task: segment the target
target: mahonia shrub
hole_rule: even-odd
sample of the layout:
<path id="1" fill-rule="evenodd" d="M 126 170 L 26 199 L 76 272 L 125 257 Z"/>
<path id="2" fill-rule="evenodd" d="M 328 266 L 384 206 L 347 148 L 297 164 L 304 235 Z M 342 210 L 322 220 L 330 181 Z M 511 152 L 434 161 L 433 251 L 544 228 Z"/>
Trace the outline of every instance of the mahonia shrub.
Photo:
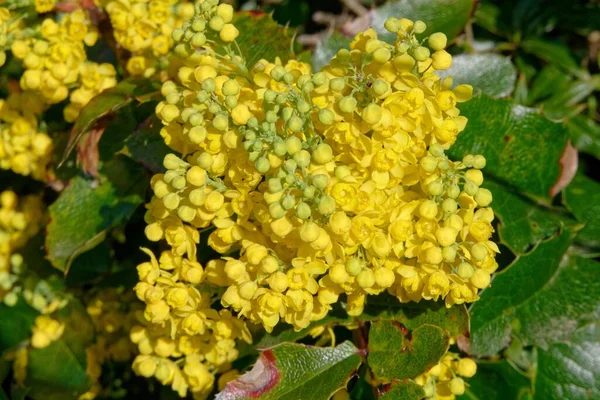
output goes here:
<path id="1" fill-rule="evenodd" d="M 102 0 L 96 1 L 6 0 L 0 9 L 0 397 L 76 400 L 142 398 L 347 400 L 352 399 L 443 399 L 492 397 L 487 381 L 508 383 L 496 397 L 576 398 L 556 375 L 569 368 L 556 359 L 581 360 L 575 349 L 593 342 L 598 307 L 590 293 L 597 293 L 597 252 L 595 183 L 580 172 L 571 185 L 577 155 L 565 128 L 537 112 L 495 95 L 493 84 L 507 85 L 511 61 L 495 54 L 457 54 L 460 48 L 475 49 L 468 16 L 475 2 L 462 0 L 452 7 L 426 1 L 414 9 L 401 1 L 368 11 L 374 26 L 352 34 L 345 47 L 331 52 L 325 38 L 313 55 L 314 68 L 289 28 L 277 25 L 271 15 L 240 11 L 220 0 Z M 515 97 L 525 97 L 528 74 L 523 72 Z M 586 85 L 597 84 L 597 76 L 582 75 Z M 531 97 L 548 89 L 533 85 Z M 546 77 L 559 76 L 554 70 L 543 70 Z M 552 197 L 563 190 L 562 205 Z M 522 48 L 536 48 L 527 37 Z M 572 339 L 578 346 L 558 347 Z"/>

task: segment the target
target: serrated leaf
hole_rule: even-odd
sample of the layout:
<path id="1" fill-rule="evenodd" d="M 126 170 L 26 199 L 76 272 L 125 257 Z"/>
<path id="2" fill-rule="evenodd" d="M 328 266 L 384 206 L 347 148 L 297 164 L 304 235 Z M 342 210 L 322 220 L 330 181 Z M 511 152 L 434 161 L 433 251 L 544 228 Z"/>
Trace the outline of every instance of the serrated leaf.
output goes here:
<path id="1" fill-rule="evenodd" d="M 349 49 L 352 39 L 337 31 L 332 31 L 332 32 L 321 38 L 317 44 L 312 56 L 312 65 L 314 71 L 318 71 L 322 68 L 327 65 L 340 49 Z"/>
<path id="2" fill-rule="evenodd" d="M 163 162 L 165 155 L 174 152 L 165 144 L 160 132 L 162 125 L 157 116 L 152 115 L 138 126 L 138 128 L 126 139 L 125 144 L 128 152 L 131 158 L 139 162 L 154 173 L 164 172 Z"/>
<path id="3" fill-rule="evenodd" d="M 577 240 L 581 241 L 594 246 L 600 246 L 600 183 L 579 173 L 564 192 L 564 203 L 580 222 L 586 225 L 577 233 Z"/>
<path id="4" fill-rule="evenodd" d="M 564 214 L 532 201 L 507 187 L 489 179 L 483 185 L 493 193 L 492 207 L 500 222 L 498 228 L 501 241 L 515 254 L 522 254 L 529 250 L 533 245 L 558 233 L 564 222 L 572 223 L 571 218 Z"/>
<path id="5" fill-rule="evenodd" d="M 405 381 L 403 382 L 393 382 L 387 392 L 380 398 L 386 400 L 419 400 L 424 398 L 425 394 L 422 387 L 416 383 L 412 381 Z"/>
<path id="6" fill-rule="evenodd" d="M 546 351 L 538 349 L 537 370 L 535 378 L 535 400 L 584 400 L 600 398 L 600 356 L 600 323 L 596 322 L 577 330 L 568 342 L 554 344 Z"/>
<path id="7" fill-rule="evenodd" d="M 93 248 L 103 241 L 107 230 L 126 221 L 137 207 L 143 202 L 148 179 L 143 168 L 130 159 L 124 156 L 119 156 L 105 165 L 103 170 L 107 177 L 102 183 L 95 187 L 96 183 L 81 177 L 77 177 L 72 180 L 70 186 L 62 192 L 58 199 L 49 207 L 51 220 L 47 227 L 46 245 L 47 257 L 55 268 L 67 273 L 72 262 L 80 254 Z"/>
<path id="8" fill-rule="evenodd" d="M 448 349 L 449 341 L 448 332 L 436 326 L 430 325 L 423 325 L 413 330 L 409 333 L 407 329 L 396 321 L 388 321 L 382 320 L 373 322 L 369 331 L 367 363 L 376 377 L 384 382 L 390 382 L 395 379 L 413 379 L 437 364 Z"/>
<path id="9" fill-rule="evenodd" d="M 510 101 L 501 99 L 493 99 L 487 96 L 480 96 L 460 105 L 461 113 L 469 120 L 465 130 L 460 133 L 456 142 L 447 152 L 454 159 L 460 159 L 467 154 L 482 154 L 487 158 L 487 164 L 484 173 L 522 192 L 547 201 L 551 198 L 550 192 L 561 175 L 560 159 L 567 146 L 568 134 L 566 128 L 543 117 L 537 110 L 517 105 Z"/>
<path id="10" fill-rule="evenodd" d="M 495 275 L 492 281 L 491 287 L 481 293 L 480 299 L 471 306 L 471 353 L 482 356 L 494 355 L 508 344 L 512 334 L 518 335 L 524 346 L 531 345 L 547 348 L 550 344 L 565 340 L 580 326 L 600 317 L 600 302 L 597 295 L 600 291 L 600 282 L 597 278 L 600 264 L 595 261 L 565 254 L 573 236 L 570 232 L 564 231 L 558 236 L 540 243 L 529 253 L 519 257 L 505 270 Z"/>
<path id="11" fill-rule="evenodd" d="M 399 1 L 391 1 L 375 9 L 372 16 L 372 25 L 383 40 L 390 41 L 395 40 L 395 35 L 384 29 L 384 23 L 389 17 L 406 18 L 413 20 L 421 20 L 427 24 L 427 29 L 423 34 L 424 36 L 436 32 L 444 32 L 450 40 L 461 32 L 468 21 L 474 9 L 475 0 L 401 0 Z"/>
<path id="12" fill-rule="evenodd" d="M 287 28 L 279 25 L 273 19 L 271 15 L 265 13 L 249 12 L 239 12 L 234 15 L 233 23 L 240 32 L 236 40 L 241 52 L 245 59 L 248 68 L 252 68 L 259 60 L 264 59 L 273 62 L 278 56 L 284 64 L 293 57 L 293 40 L 294 32 Z"/>
<path id="13" fill-rule="evenodd" d="M 295 332 L 292 327 L 284 325 L 278 325 L 272 333 L 263 335 L 255 344 L 256 348 L 267 348 L 283 342 L 292 342 L 300 339 L 308 335 L 312 328 L 328 324 L 341 325 L 352 323 L 359 321 L 394 320 L 411 330 L 425 324 L 438 326 L 449 332 L 452 337 L 468 332 L 469 326 L 469 317 L 465 305 L 459 305 L 449 308 L 440 303 L 429 301 L 422 301 L 418 303 L 401 303 L 393 296 L 386 293 L 376 296 L 371 296 L 362 314 L 356 318 L 348 316 L 346 312 L 339 304 L 335 304 L 332 309 L 324 319 L 315 322 L 305 329 Z"/>
<path id="14" fill-rule="evenodd" d="M 600 126 L 592 119 L 585 116 L 580 115 L 570 118 L 567 124 L 573 145 L 580 151 L 592 155 L 597 158 L 600 158 Z"/>
<path id="15" fill-rule="evenodd" d="M 4 303 L 0 303 L 0 356 L 7 350 L 15 348 L 31 337 L 31 327 L 33 326 L 35 319 L 40 313 L 28 305 L 22 297 L 20 297 L 14 306 L 10 307 Z"/>
<path id="16" fill-rule="evenodd" d="M 75 398 L 84 393 L 90 388 L 92 383 L 86 374 L 87 359 L 86 350 L 94 338 L 94 328 L 84 307 L 76 299 L 71 299 L 66 307 L 57 312 L 56 319 L 65 324 L 64 332 L 60 339 L 41 349 L 32 349 L 28 351 L 27 377 L 24 384 L 29 389 L 28 396 L 35 400 L 63 400 L 67 398 Z"/>
<path id="17" fill-rule="evenodd" d="M 448 70 L 437 72 L 441 77 L 452 76 L 455 85 L 460 84 L 468 84 L 473 86 L 475 93 L 483 93 L 495 98 L 500 98 L 509 96 L 514 90 L 517 76 L 517 72 L 509 57 L 505 57 L 494 53 L 486 54 L 461 54 L 453 57 L 452 65 Z"/>
<path id="18" fill-rule="evenodd" d="M 216 400 L 237 400 L 259 398 L 263 400 L 278 399 L 301 399 L 328 400 L 334 392 L 345 386 L 350 378 L 355 374 L 361 363 L 360 351 L 349 342 L 345 342 L 334 348 L 323 348 L 287 343 L 262 352 L 253 369 L 232 382 L 228 383 L 223 391 L 216 396 Z"/>
<path id="19" fill-rule="evenodd" d="M 88 104 L 82 109 L 73 127 L 61 161 L 61 165 L 77 145 L 85 134 L 102 118 L 107 116 L 125 106 L 135 99 L 141 102 L 149 100 L 153 94 L 158 93 L 159 88 L 156 83 L 148 80 L 131 79 L 127 79 L 122 81 L 114 87 L 105 90 L 90 100 Z"/>
<path id="20" fill-rule="evenodd" d="M 485 361 L 479 361 L 477 367 L 477 373 L 473 377 L 466 380 L 468 384 L 465 395 L 458 397 L 459 400 L 474 400 L 478 399 L 483 400 L 496 400 L 521 399 L 527 394 L 531 394 L 532 384 L 531 380 L 518 371 L 506 361 L 497 361 L 493 362 Z"/>

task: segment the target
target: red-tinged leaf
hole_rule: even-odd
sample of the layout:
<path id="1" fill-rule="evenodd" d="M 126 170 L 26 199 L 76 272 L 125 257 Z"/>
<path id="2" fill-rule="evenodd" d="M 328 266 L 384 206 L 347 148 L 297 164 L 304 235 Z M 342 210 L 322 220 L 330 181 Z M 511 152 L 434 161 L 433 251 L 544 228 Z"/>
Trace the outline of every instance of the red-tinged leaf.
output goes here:
<path id="1" fill-rule="evenodd" d="M 234 381 L 227 384 L 224 390 L 216 396 L 216 400 L 232 400 L 255 399 L 259 398 L 264 400 L 285 399 L 298 399 L 327 400 L 339 389 L 345 387 L 348 381 L 356 372 L 361 363 L 362 358 L 358 349 L 349 342 L 345 342 L 334 348 L 324 348 L 288 343 L 279 345 L 263 352 L 254 366 L 251 370 Z"/>

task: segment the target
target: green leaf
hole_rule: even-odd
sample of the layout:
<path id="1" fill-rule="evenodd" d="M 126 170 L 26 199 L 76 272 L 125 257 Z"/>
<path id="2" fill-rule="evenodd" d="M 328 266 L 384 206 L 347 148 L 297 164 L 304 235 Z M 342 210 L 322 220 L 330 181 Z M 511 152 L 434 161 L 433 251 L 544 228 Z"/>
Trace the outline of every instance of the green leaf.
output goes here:
<path id="1" fill-rule="evenodd" d="M 591 118 L 580 115 L 570 118 L 567 125 L 570 133 L 573 145 L 580 151 L 592 155 L 597 158 L 600 158 L 600 126 Z"/>
<path id="2" fill-rule="evenodd" d="M 287 28 L 279 25 L 275 22 L 270 14 L 251 12 L 239 12 L 234 15 L 233 23 L 240 33 L 236 41 L 246 61 L 247 68 L 252 68 L 259 60 L 264 59 L 273 62 L 278 56 L 284 64 L 293 57 L 293 42 L 294 32 Z"/>
<path id="3" fill-rule="evenodd" d="M 0 400 L 9 400 L 9 398 L 5 391 L 0 386 Z"/>
<path id="4" fill-rule="evenodd" d="M 577 239 L 588 244 L 596 246 L 600 246 L 600 183 L 579 173 L 572 182 L 564 191 L 564 203 L 580 222 L 586 225 L 578 233 Z"/>
<path id="5" fill-rule="evenodd" d="M 22 297 L 20 297 L 14 306 L 10 307 L 3 303 L 0 303 L 0 356 L 7 350 L 15 348 L 31 337 L 31 327 L 33 326 L 35 319 L 40 313 L 28 305 Z"/>
<path id="6" fill-rule="evenodd" d="M 515 254 L 522 254 L 529 250 L 533 244 L 557 234 L 564 221 L 569 221 L 569 217 L 545 206 L 536 203 L 489 178 L 483 185 L 493 193 L 493 209 L 500 222 L 498 230 L 501 241 Z"/>
<path id="7" fill-rule="evenodd" d="M 358 380 L 354 382 L 354 384 L 350 392 L 349 391 L 350 400 L 376 400 L 377 398 L 373 392 L 377 390 L 367 381 L 367 375 L 370 375 L 366 366 L 363 364 L 359 373 Z"/>
<path id="8" fill-rule="evenodd" d="M 531 345 L 547 348 L 550 344 L 567 339 L 578 327 L 600 317 L 600 302 L 597 295 L 600 291 L 600 282 L 597 278 L 600 264 L 595 261 L 565 254 L 571 240 L 571 232 L 564 231 L 558 236 L 540 243 L 529 253 L 519 257 L 505 270 L 495 275 L 491 287 L 482 292 L 479 300 L 471 306 L 471 353 L 482 356 L 494 355 L 508 344 L 513 333 L 522 341 L 524 346 Z"/>
<path id="9" fill-rule="evenodd" d="M 515 87 L 517 72 L 509 57 L 505 57 L 497 54 L 490 53 L 486 54 L 461 54 L 453 57 L 452 65 L 448 70 L 437 72 L 442 77 L 453 76 L 454 84 L 469 84 L 473 86 L 475 93 L 483 93 L 495 98 L 507 97 L 512 93 Z"/>
<path id="10" fill-rule="evenodd" d="M 376 377 L 384 382 L 390 382 L 395 379 L 403 380 L 415 378 L 438 363 L 448 349 L 449 343 L 449 337 L 448 332 L 436 326 L 430 325 L 423 325 L 413 330 L 409 333 L 407 329 L 398 322 L 381 320 L 373 322 L 369 331 L 368 354 L 367 362 Z"/>
<path id="11" fill-rule="evenodd" d="M 532 385 L 531 380 L 517 370 L 506 361 L 493 362 L 485 361 L 479 361 L 476 375 L 466 380 L 468 384 L 465 395 L 458 398 L 460 400 L 474 399 L 481 400 L 496 400 L 521 399 L 526 394 L 530 394 Z"/>
<path id="12" fill-rule="evenodd" d="M 152 115 L 138 126 L 138 128 L 126 139 L 125 144 L 128 152 L 131 158 L 139 162 L 154 173 L 164 172 L 163 162 L 164 158 L 167 154 L 174 152 L 164 142 L 164 140 L 160 134 L 160 131 L 163 126 L 156 115 Z"/>
<path id="13" fill-rule="evenodd" d="M 422 301 L 418 303 L 401 303 L 394 297 L 385 293 L 380 295 L 370 297 L 363 313 L 356 318 L 348 316 L 346 312 L 339 304 L 335 304 L 332 309 L 324 319 L 315 322 L 305 329 L 296 332 L 291 327 L 284 325 L 278 325 L 272 333 L 263 335 L 256 343 L 256 348 L 267 348 L 283 342 L 292 342 L 300 339 L 308 335 L 312 328 L 328 324 L 341 325 L 362 321 L 391 320 L 397 321 L 410 330 L 415 329 L 425 324 L 438 326 L 449 332 L 452 337 L 463 334 L 469 330 L 469 316 L 465 307 L 461 305 L 448 308 L 443 304 L 430 301 Z"/>
<path id="14" fill-rule="evenodd" d="M 216 400 L 237 400 L 258 398 L 262 400 L 277 399 L 301 399 L 328 400 L 334 392 L 345 387 L 348 381 L 357 371 L 361 363 L 360 351 L 349 342 L 345 342 L 334 348 L 324 348 L 287 343 L 262 352 L 252 370 L 241 376 L 236 380 L 227 384 L 224 390 L 216 396 Z"/>
<path id="15" fill-rule="evenodd" d="M 543 110 L 545 115 L 554 120 L 558 120 L 564 117 L 571 117 L 578 114 L 582 111 L 581 102 L 588 98 L 592 93 L 600 88 L 600 74 L 587 79 L 576 80 L 567 84 L 563 90 L 555 90 L 552 97 L 542 103 Z"/>
<path id="16" fill-rule="evenodd" d="M 538 349 L 537 373 L 535 379 L 535 400 L 584 400 L 600 398 L 600 365 L 598 361 L 600 357 L 600 323 L 596 322 L 582 328 L 575 332 L 573 336 L 568 342 L 554 344 L 546 351 Z"/>
<path id="17" fill-rule="evenodd" d="M 340 49 L 349 49 L 352 39 L 337 31 L 332 31 L 331 33 L 321 38 L 317 44 L 312 56 L 312 65 L 314 71 L 318 71 L 322 68 L 327 65 Z"/>
<path id="18" fill-rule="evenodd" d="M 522 49 L 549 63 L 553 64 L 574 75 L 582 78 L 586 76 L 587 73 L 581 69 L 572 55 L 567 46 L 560 43 L 553 42 L 538 38 L 533 38 L 522 41 L 521 45 Z"/>
<path id="19" fill-rule="evenodd" d="M 67 398 L 76 398 L 87 391 L 92 384 L 86 374 L 87 359 L 86 352 L 87 347 L 91 344 L 94 338 L 94 328 L 84 307 L 76 299 L 71 299 L 68 305 L 57 313 L 56 319 L 65 324 L 64 332 L 60 339 L 41 349 L 30 349 L 29 354 L 25 386 L 29 388 L 28 396 L 36 400 L 63 400 Z"/>
<path id="20" fill-rule="evenodd" d="M 96 183 L 81 177 L 74 178 L 68 188 L 64 190 L 54 204 L 49 207 L 51 220 L 47 227 L 46 245 L 47 257 L 57 269 L 67 273 L 72 262 L 80 254 L 93 248 L 103 241 L 108 230 L 126 221 L 137 207 L 143 202 L 148 180 L 145 172 L 142 167 L 127 157 L 121 155 L 105 165 L 103 170 L 107 178 L 95 188 Z"/>
<path id="21" fill-rule="evenodd" d="M 404 381 L 402 382 L 393 382 L 387 392 L 380 398 L 387 400 L 419 400 L 424 398 L 425 394 L 422 387 L 416 383 L 412 381 Z"/>
<path id="22" fill-rule="evenodd" d="M 547 201 L 550 199 L 550 191 L 561 175 L 560 159 L 567 145 L 568 135 L 566 128 L 545 118 L 536 110 L 517 105 L 508 100 L 494 99 L 487 96 L 478 96 L 460 106 L 462 114 L 469 119 L 466 128 L 458 137 L 457 141 L 448 152 L 453 159 L 460 159 L 467 154 L 483 154 L 488 162 L 483 174 L 492 176 L 522 192 Z"/>
<path id="23" fill-rule="evenodd" d="M 451 40 L 461 32 L 471 16 L 474 9 L 474 0 L 402 0 L 400 1 L 390 1 L 374 10 L 372 16 L 372 25 L 382 40 L 390 41 L 394 41 L 396 36 L 384 29 L 384 23 L 389 17 L 406 18 L 413 20 L 421 20 L 427 24 L 427 29 L 422 35 L 428 35 L 434 32 L 444 32 Z"/>
<path id="24" fill-rule="evenodd" d="M 69 141 L 65 149 L 61 163 L 65 161 L 87 131 L 89 131 L 100 119 L 124 107 L 135 99 L 140 102 L 148 101 L 159 90 L 158 83 L 143 79 L 126 79 L 118 84 L 114 87 L 105 90 L 90 100 L 90 101 L 81 111 L 71 131 Z"/>

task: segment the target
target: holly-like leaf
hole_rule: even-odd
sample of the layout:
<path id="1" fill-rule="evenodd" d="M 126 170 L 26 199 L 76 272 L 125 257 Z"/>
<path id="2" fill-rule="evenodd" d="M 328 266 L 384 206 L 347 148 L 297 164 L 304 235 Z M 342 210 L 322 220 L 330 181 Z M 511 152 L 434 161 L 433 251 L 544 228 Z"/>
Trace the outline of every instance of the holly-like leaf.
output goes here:
<path id="1" fill-rule="evenodd" d="M 384 382 L 390 382 L 395 379 L 403 380 L 415 378 L 435 365 L 447 351 L 449 343 L 449 337 L 448 332 L 436 326 L 430 325 L 423 325 L 409 332 L 406 328 L 396 321 L 373 321 L 369 332 L 368 355 L 367 361 L 375 376 Z"/>
<path id="2" fill-rule="evenodd" d="M 566 128 L 545 118 L 536 110 L 517 105 L 507 100 L 491 98 L 487 96 L 478 96 L 460 106 L 462 114 L 469 119 L 466 128 L 458 137 L 457 141 L 448 152 L 453 159 L 460 159 L 467 154 L 482 154 L 487 158 L 487 164 L 484 173 L 490 175 L 522 192 L 547 201 L 551 198 L 550 192 L 561 175 L 560 159 L 567 147 L 568 135 Z"/>
<path id="3" fill-rule="evenodd" d="M 40 313 L 28 305 L 22 297 L 20 297 L 14 306 L 10 307 L 4 303 L 0 303 L 0 356 L 7 350 L 17 347 L 23 342 L 31 337 L 31 329 L 34 323 L 35 319 Z"/>
<path id="4" fill-rule="evenodd" d="M 436 32 L 444 32 L 450 40 L 461 32 L 468 21 L 474 9 L 475 0 L 401 0 L 399 1 L 391 1 L 375 9 L 372 16 L 372 25 L 383 40 L 390 41 L 395 40 L 395 35 L 384 29 L 384 23 L 389 17 L 406 18 L 413 20 L 421 20 L 427 24 L 427 29 L 423 34 L 424 36 Z"/>
<path id="5" fill-rule="evenodd" d="M 425 394 L 422 387 L 416 383 L 412 381 L 402 381 L 400 382 L 393 382 L 386 393 L 380 398 L 386 400 L 419 400 L 424 398 Z"/>
<path id="6" fill-rule="evenodd" d="M 126 139 L 125 144 L 130 157 L 141 163 L 152 172 L 156 173 L 164 171 L 163 162 L 165 156 L 169 153 L 174 153 L 165 143 L 160 133 L 162 125 L 158 118 L 154 114 L 140 124 L 136 130 Z"/>
<path id="7" fill-rule="evenodd" d="M 483 93 L 495 98 L 500 98 L 509 96 L 513 91 L 515 87 L 517 72 L 509 57 L 505 57 L 494 53 L 489 53 L 485 54 L 461 54 L 453 57 L 452 65 L 448 70 L 437 72 L 441 77 L 452 76 L 454 84 L 468 84 L 473 86 L 475 93 Z"/>
<path id="8" fill-rule="evenodd" d="M 531 395 L 531 391 L 532 384 L 531 380 L 506 361 L 495 362 L 479 361 L 477 367 L 477 373 L 471 378 L 467 379 L 468 384 L 465 395 L 459 397 L 459 400 L 478 399 L 493 400 L 522 399 L 527 395 Z"/>
<path id="9" fill-rule="evenodd" d="M 569 341 L 552 345 L 547 351 L 538 350 L 537 369 L 535 380 L 535 400 L 584 400 L 600 398 L 600 365 L 598 361 L 600 357 L 600 323 L 596 322 L 582 328 L 575 332 Z"/>
<path id="10" fill-rule="evenodd" d="M 533 245 L 556 234 L 565 222 L 572 223 L 571 218 L 565 214 L 536 203 L 489 178 L 483 185 L 493 193 L 493 201 L 492 206 L 496 215 L 500 221 L 498 228 L 501 242 L 507 246 L 513 253 L 522 254 L 529 250 Z"/>
<path id="11" fill-rule="evenodd" d="M 272 62 L 278 56 L 284 64 L 294 56 L 293 51 L 293 42 L 294 32 L 287 28 L 279 25 L 275 22 L 270 14 L 254 12 L 239 12 L 235 14 L 233 22 L 240 33 L 236 40 L 241 52 L 245 59 L 247 67 L 252 68 L 259 60 L 264 59 Z"/>
<path id="12" fill-rule="evenodd" d="M 64 162 L 83 137 L 99 120 L 124 107 L 134 100 L 141 102 L 149 101 L 154 94 L 158 93 L 159 88 L 157 83 L 147 80 L 131 79 L 127 79 L 122 81 L 114 87 L 105 90 L 90 100 L 90 101 L 81 111 L 71 130 L 70 137 L 65 149 L 61 163 Z"/>
<path id="13" fill-rule="evenodd" d="M 565 205 L 573 212 L 578 221 L 586 225 L 578 232 L 577 239 L 588 244 L 596 246 L 600 246 L 600 183 L 581 174 L 578 174 L 571 184 L 564 190 L 564 199 Z"/>
<path id="14" fill-rule="evenodd" d="M 567 339 L 579 327 L 600 317 L 600 302 L 597 295 L 600 291 L 600 282 L 597 278 L 600 264 L 595 261 L 565 254 L 573 236 L 569 231 L 563 231 L 560 235 L 540 243 L 529 253 L 519 257 L 505 270 L 497 274 L 492 281 L 491 287 L 482 292 L 480 300 L 474 303 L 470 310 L 471 314 L 471 340 L 470 353 L 483 356 L 494 355 L 508 344 L 513 333 L 526 345 L 535 345 L 546 349 L 551 344 Z"/>
<path id="15" fill-rule="evenodd" d="M 49 207 L 51 220 L 47 227 L 46 245 L 47 257 L 57 269 L 67 273 L 72 262 L 78 255 L 93 248 L 103 241 L 107 230 L 126 221 L 137 207 L 143 202 L 148 179 L 143 168 L 130 159 L 124 156 L 119 156 L 112 161 L 106 164 L 103 170 L 107 178 L 95 188 L 96 183 L 81 177 L 77 177 L 72 180 L 70 186 L 62 192 L 56 202 Z"/>
<path id="16" fill-rule="evenodd" d="M 334 392 L 346 386 L 347 382 L 356 372 L 361 363 L 362 358 L 358 349 L 349 342 L 345 342 L 334 348 L 322 348 L 289 343 L 282 344 L 271 349 L 262 352 L 257 362 L 251 370 L 234 381 L 227 384 L 224 390 L 216 396 L 216 400 L 231 400 L 254 399 L 259 398 L 263 400 L 278 399 L 301 399 L 328 400 Z"/>
<path id="17" fill-rule="evenodd" d="M 86 374 L 87 360 L 86 349 L 92 342 L 94 338 L 94 328 L 82 304 L 72 298 L 68 305 L 57 313 L 56 319 L 65 324 L 64 332 L 60 339 L 41 349 L 32 349 L 28 351 L 27 377 L 24 384 L 29 390 L 27 396 L 35 400 L 63 400 L 69 398 L 75 398 L 84 393 L 90 388 L 92 383 Z"/>
<path id="18" fill-rule="evenodd" d="M 324 319 L 315 322 L 305 329 L 295 332 L 292 327 L 280 324 L 269 334 L 264 334 L 256 343 L 257 348 L 267 348 L 283 342 L 292 342 L 300 339 L 308 335 L 311 329 L 328 324 L 339 325 L 354 323 L 358 321 L 393 320 L 398 322 L 410 330 L 415 329 L 425 324 L 438 326 L 447 331 L 454 337 L 467 332 L 469 328 L 469 317 L 465 305 L 459 305 L 449 308 L 442 304 L 431 301 L 422 301 L 418 303 L 401 303 L 393 296 L 385 294 L 370 297 L 363 313 L 356 318 L 348 316 L 345 310 L 338 304 L 334 305 L 332 309 Z"/>

